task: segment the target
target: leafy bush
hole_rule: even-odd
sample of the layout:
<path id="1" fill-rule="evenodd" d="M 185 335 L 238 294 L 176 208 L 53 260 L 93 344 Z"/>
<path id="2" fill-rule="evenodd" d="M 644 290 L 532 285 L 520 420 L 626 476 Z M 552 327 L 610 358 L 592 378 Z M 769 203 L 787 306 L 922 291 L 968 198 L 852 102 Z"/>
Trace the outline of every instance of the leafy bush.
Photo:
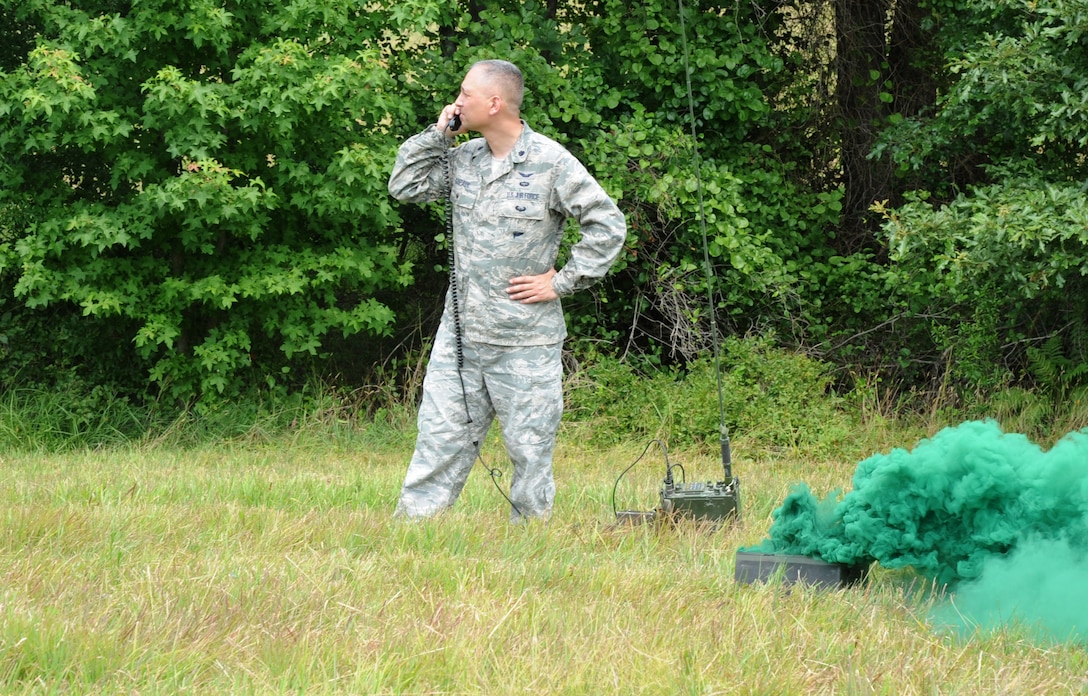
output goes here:
<path id="1" fill-rule="evenodd" d="M 329 335 L 387 335 L 395 316 L 383 294 L 407 287 L 413 266 L 400 254 L 399 219 L 384 185 L 397 141 L 385 124 L 404 120 L 409 105 L 390 95 L 400 88 L 381 60 L 388 31 L 419 31 L 401 14 L 318 2 L 290 4 L 246 0 L 224 7 L 199 1 L 120 3 L 0 0 L 6 33 L 19 38 L 0 47 L 0 95 L 0 273 L 11 277 L 14 295 L 30 309 L 80 312 L 87 319 L 110 323 L 140 360 L 116 359 L 115 373 L 143 369 L 143 379 L 177 401 L 239 397 L 254 378 L 276 385 L 323 349 Z"/>
<path id="2" fill-rule="evenodd" d="M 1085 308 L 1088 297 L 1088 209 L 1083 192 L 1086 175 L 1088 50 L 1083 2 L 1008 3 L 997 0 L 937 0 L 932 4 L 935 46 L 946 58 L 940 79 L 943 85 L 934 109 L 886 129 L 873 155 L 890 157 L 902 175 L 918 184 L 894 210 L 885 210 L 885 240 L 892 265 L 892 283 L 911 297 L 917 315 L 930 316 L 932 343 L 961 392 L 1002 390 L 1010 381 L 1029 385 L 1034 378 L 1031 351 L 1060 335 L 1065 357 L 1075 365 L 1086 362 L 1075 337 L 1086 333 Z"/>
<path id="3" fill-rule="evenodd" d="M 569 379 L 566 413 L 567 421 L 590 424 L 588 435 L 598 446 L 654 437 L 666 441 L 673 447 L 718 447 L 721 419 L 733 436 L 739 434 L 770 447 L 813 447 L 831 445 L 845 435 L 850 420 L 840 408 L 841 400 L 829 390 L 830 378 L 827 366 L 803 355 L 774 347 L 771 338 L 728 338 L 722 346 L 720 372 L 712 356 L 702 356 L 681 369 L 677 367 L 644 373 L 629 363 L 613 357 L 596 356 L 579 368 Z M 721 398 L 719 407 L 718 375 L 721 379 Z"/>

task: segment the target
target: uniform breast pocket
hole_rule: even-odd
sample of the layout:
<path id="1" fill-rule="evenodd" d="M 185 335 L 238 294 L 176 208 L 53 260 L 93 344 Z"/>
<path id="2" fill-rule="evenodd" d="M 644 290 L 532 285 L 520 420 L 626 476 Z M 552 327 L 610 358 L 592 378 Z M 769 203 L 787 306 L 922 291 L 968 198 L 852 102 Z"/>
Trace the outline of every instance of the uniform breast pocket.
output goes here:
<path id="1" fill-rule="evenodd" d="M 545 232 L 546 209 L 543 202 L 534 200 L 512 200 L 505 202 L 500 206 L 498 224 L 503 237 L 502 242 L 503 250 L 495 250 L 501 253 L 509 251 L 511 255 L 517 249 L 535 245 L 539 243 Z"/>
<path id="2" fill-rule="evenodd" d="M 512 277 L 541 274 L 551 266 L 547 229 L 547 211 L 542 201 L 510 200 L 499 205 L 496 234 L 491 236 L 487 253 L 491 260 L 489 266 L 489 282 L 492 294 L 501 297 L 507 297 L 505 290 Z"/>

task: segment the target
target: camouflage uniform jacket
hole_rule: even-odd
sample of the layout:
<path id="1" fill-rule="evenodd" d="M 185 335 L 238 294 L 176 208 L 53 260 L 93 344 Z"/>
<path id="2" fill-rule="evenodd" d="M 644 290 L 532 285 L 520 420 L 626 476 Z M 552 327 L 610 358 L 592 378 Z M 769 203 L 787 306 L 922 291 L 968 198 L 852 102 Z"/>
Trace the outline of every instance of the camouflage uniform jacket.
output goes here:
<path id="1" fill-rule="evenodd" d="M 498 345 L 540 345 L 561 342 L 566 336 L 566 326 L 560 300 L 527 304 L 511 300 L 505 291 L 513 277 L 545 273 L 555 265 L 567 218 L 574 218 L 580 225 L 581 238 L 570 250 L 569 260 L 551 281 L 560 298 L 592 285 L 605 275 L 619 254 L 626 237 L 626 221 L 618 208 L 584 166 L 561 145 L 523 125 L 523 131 L 510 153 L 493 172 L 491 151 L 484 138 L 475 138 L 450 150 L 457 293 L 464 335 L 468 340 Z M 433 125 L 401 145 L 388 185 L 390 193 L 399 200 L 419 203 L 443 199 L 448 191 L 442 159 L 449 140 Z M 449 318 L 454 294 L 448 291 L 444 315 Z"/>

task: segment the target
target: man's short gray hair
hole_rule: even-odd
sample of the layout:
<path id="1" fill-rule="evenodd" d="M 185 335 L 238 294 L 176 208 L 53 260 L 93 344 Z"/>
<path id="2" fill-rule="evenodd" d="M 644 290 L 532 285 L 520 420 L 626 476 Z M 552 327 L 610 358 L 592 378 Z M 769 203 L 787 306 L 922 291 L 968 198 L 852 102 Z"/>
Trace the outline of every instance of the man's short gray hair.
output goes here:
<path id="1" fill-rule="evenodd" d="M 511 62 L 497 59 L 477 61 L 472 67 L 482 69 L 490 82 L 494 84 L 503 99 L 516 113 L 520 112 L 524 96 L 524 80 L 520 69 Z"/>

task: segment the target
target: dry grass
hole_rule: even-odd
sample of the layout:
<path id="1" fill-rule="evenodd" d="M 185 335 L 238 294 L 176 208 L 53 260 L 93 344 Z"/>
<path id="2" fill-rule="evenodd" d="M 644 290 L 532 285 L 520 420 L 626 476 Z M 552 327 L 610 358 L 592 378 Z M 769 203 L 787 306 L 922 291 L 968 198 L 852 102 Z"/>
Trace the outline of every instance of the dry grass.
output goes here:
<path id="1" fill-rule="evenodd" d="M 641 453 L 643 445 L 590 453 L 565 443 L 557 454 L 559 500 L 549 524 L 508 525 L 505 503 L 478 466 L 457 508 L 439 519 L 412 524 L 390 518 L 409 452 L 406 448 L 377 452 L 316 440 L 231 444 L 186 451 L 159 446 L 57 455 L 3 455 L 0 503 L 0 690 L 4 693 L 109 693 L 502 694 L 515 693 L 963 694 L 1086 693 L 1088 664 L 1082 645 L 1036 645 L 1008 631 L 965 639 L 939 633 L 926 621 L 931 593 L 907 575 L 875 570 L 863 587 L 832 591 L 733 583 L 735 551 L 763 539 L 773 510 L 794 481 L 805 480 L 817 491 L 847 486 L 855 464 L 877 440 L 871 433 L 840 461 L 819 461 L 795 452 L 751 453 L 745 442 L 735 442 L 735 471 L 742 479 L 743 523 L 716 531 L 696 528 L 613 527 L 611 495 L 616 476 Z M 652 507 L 664 468 L 649 460 L 624 477 L 618 492 L 620 507 Z M 711 457 L 669 453 L 695 479 L 716 477 L 719 464 Z M 489 441 L 484 457 L 493 465 L 503 463 L 499 444 Z"/>

